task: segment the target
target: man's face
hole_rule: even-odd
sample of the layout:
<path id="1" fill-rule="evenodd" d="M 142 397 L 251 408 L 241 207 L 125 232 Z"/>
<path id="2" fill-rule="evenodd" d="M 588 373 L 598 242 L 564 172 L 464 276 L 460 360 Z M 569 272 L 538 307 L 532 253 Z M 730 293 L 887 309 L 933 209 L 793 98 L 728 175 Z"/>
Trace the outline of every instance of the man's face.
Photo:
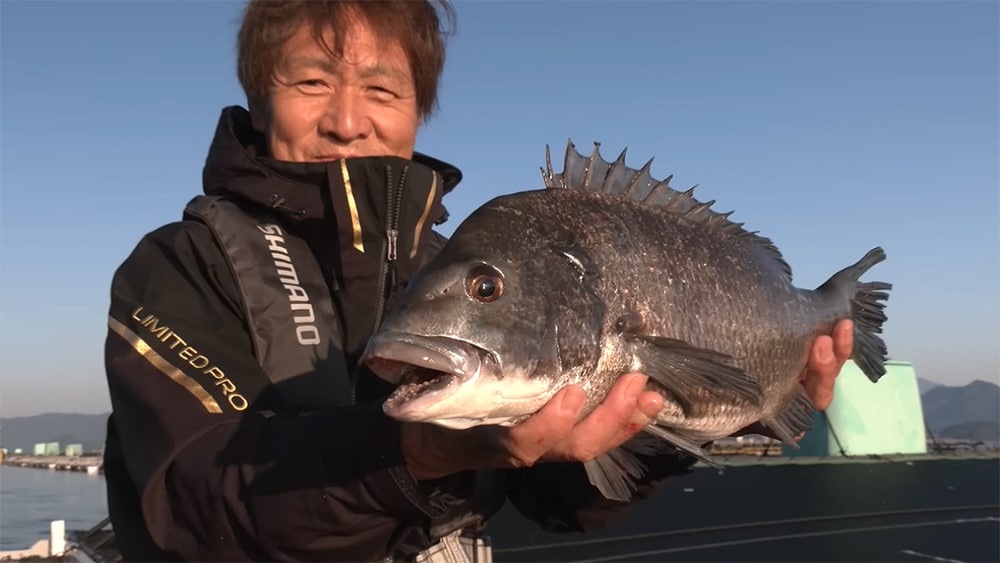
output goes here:
<path id="1" fill-rule="evenodd" d="M 379 45 L 367 24 L 359 22 L 349 31 L 344 44 L 344 60 L 336 60 L 313 38 L 310 27 L 306 24 L 283 46 L 282 55 L 275 70 L 268 106 L 251 108 L 255 126 L 266 133 L 271 157 L 279 160 L 301 162 L 324 161 L 363 156 L 397 156 L 411 159 L 420 122 L 416 101 L 414 82 L 407 57 L 398 42 L 387 41 Z"/>

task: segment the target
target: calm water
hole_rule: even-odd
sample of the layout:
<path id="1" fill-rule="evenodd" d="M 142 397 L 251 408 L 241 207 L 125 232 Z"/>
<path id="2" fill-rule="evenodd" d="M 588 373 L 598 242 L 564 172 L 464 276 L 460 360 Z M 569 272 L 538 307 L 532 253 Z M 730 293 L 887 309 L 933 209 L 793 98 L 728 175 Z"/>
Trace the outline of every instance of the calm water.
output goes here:
<path id="1" fill-rule="evenodd" d="M 104 475 L 88 475 L 83 472 L 60 471 L 44 469 L 15 467 L 3 465 L 0 469 L 0 550 L 26 549 L 38 540 L 48 538 L 50 520 L 66 520 L 66 530 L 88 530 L 107 516 Z"/>

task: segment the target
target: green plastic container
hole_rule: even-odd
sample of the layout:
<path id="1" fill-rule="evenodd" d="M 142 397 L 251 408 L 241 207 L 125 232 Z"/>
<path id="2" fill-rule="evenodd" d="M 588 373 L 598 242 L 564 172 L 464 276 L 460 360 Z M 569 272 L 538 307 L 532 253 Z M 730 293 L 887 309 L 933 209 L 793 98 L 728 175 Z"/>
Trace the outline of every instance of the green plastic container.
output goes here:
<path id="1" fill-rule="evenodd" d="M 848 361 L 835 382 L 834 401 L 825 412 L 814 415 L 814 426 L 799 443 L 799 451 L 783 445 L 783 454 L 791 457 L 804 456 L 852 456 L 906 454 L 923 454 L 927 452 L 924 419 L 916 374 L 911 363 L 903 361 L 889 361 L 886 365 L 887 373 L 874 385 L 853 361 Z"/>

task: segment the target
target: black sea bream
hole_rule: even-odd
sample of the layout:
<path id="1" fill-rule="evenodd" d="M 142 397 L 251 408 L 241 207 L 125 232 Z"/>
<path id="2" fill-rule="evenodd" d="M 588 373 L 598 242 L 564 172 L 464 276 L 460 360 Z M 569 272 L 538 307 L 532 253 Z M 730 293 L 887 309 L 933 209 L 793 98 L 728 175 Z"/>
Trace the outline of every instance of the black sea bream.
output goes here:
<path id="1" fill-rule="evenodd" d="M 810 425 L 812 406 L 798 379 L 816 335 L 828 334 L 838 319 L 854 320 L 854 361 L 874 383 L 885 373 L 886 346 L 880 335 L 890 284 L 858 281 L 867 270 L 886 258 L 878 247 L 813 290 L 794 287 L 789 267 L 771 241 L 742 227 L 693 197 L 692 189 L 682 193 L 649 176 L 649 162 L 640 171 L 626 167 L 623 153 L 613 164 L 602 160 L 597 147 L 589 158 L 568 145 L 562 174 L 555 174 L 546 152 L 545 189 L 501 196 L 485 204 L 464 220 L 439 254 L 413 280 L 368 346 L 365 359 L 376 374 L 400 386 L 383 407 L 394 418 L 460 428 L 489 424 L 512 425 L 534 413 L 562 387 L 578 383 L 589 393 L 584 415 L 601 402 L 617 377 L 632 371 L 650 375 L 648 386 L 665 396 L 664 410 L 644 432 L 710 462 L 701 445 L 759 421 L 787 443 Z M 633 453 L 648 452 L 648 440 L 636 440 L 586 465 L 591 481 L 609 498 L 628 499 L 632 477 L 643 467 Z"/>

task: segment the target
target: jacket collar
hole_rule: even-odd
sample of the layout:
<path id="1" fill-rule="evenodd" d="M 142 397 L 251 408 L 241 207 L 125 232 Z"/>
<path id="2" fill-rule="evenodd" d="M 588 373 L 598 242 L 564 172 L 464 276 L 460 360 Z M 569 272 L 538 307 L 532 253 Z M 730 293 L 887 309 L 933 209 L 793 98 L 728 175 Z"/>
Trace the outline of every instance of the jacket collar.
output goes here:
<path id="1" fill-rule="evenodd" d="M 263 134 L 253 128 L 248 111 L 237 105 L 223 108 L 203 171 L 203 189 L 206 194 L 233 196 L 256 205 L 267 207 L 293 221 L 335 221 L 342 250 L 352 248 L 360 252 L 380 246 L 385 239 L 387 229 L 394 227 L 399 233 L 398 248 L 408 252 L 419 243 L 432 224 L 440 224 L 448 218 L 440 199 L 461 181 L 462 175 L 459 169 L 443 161 L 418 153 L 410 160 L 397 157 L 361 157 L 321 163 L 299 163 L 279 161 L 266 157 Z"/>

